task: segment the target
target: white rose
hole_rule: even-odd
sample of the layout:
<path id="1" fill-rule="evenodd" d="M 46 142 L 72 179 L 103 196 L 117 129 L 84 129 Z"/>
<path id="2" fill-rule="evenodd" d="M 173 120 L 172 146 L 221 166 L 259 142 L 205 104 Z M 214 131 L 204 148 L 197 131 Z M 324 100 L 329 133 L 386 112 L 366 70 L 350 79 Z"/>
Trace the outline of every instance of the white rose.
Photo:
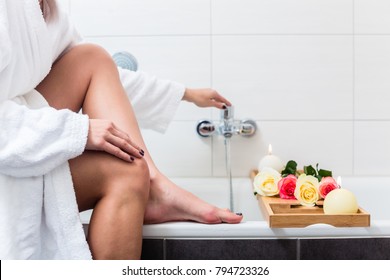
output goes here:
<path id="1" fill-rule="evenodd" d="M 273 196 L 279 194 L 279 192 L 278 183 L 281 178 L 281 174 L 277 171 L 271 168 L 267 167 L 266 167 L 258 173 L 255 177 L 253 183 L 254 191 L 259 194 L 263 196 Z"/>

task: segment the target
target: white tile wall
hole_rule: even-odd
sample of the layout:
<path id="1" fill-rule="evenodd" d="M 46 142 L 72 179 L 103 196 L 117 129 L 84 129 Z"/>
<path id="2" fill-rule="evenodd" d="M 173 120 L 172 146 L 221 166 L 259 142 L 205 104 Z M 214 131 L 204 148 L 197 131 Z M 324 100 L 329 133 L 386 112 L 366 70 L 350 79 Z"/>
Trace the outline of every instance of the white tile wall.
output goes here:
<path id="1" fill-rule="evenodd" d="M 352 18 L 353 14 L 352 12 L 353 0 L 290 0 L 212 0 L 212 20 L 213 32 L 217 34 L 340 34 L 351 33 L 353 25 Z"/>
<path id="2" fill-rule="evenodd" d="M 353 59 L 352 53 L 353 47 L 352 36 L 273 36 L 215 36 L 213 44 L 213 85 L 229 96 L 236 106 L 237 117 L 250 117 L 259 120 L 310 120 L 314 119 L 329 120 L 351 119 L 353 112 L 353 83 L 352 79 Z"/>
<path id="3" fill-rule="evenodd" d="M 390 119 L 390 112 L 389 108 L 390 102 L 390 80 L 389 76 L 390 72 L 390 36 L 367 35 L 356 36 L 355 78 L 356 76 L 355 87 L 355 98 L 356 106 L 355 115 L 357 119 Z"/>
<path id="4" fill-rule="evenodd" d="M 358 34 L 390 34 L 390 16 L 389 18 L 390 10 L 390 1 L 386 0 L 355 0 L 355 29 Z"/>
<path id="5" fill-rule="evenodd" d="M 173 34 L 177 35 L 194 34 L 205 34 L 210 32 L 210 5 L 209 0 L 113 0 L 90 0 L 76 1 L 72 0 L 71 11 L 73 17 L 82 33 L 88 36 L 101 36 L 148 35 L 162 35 Z"/>
<path id="6" fill-rule="evenodd" d="M 390 168 L 390 121 L 359 121 L 355 123 L 355 147 L 354 151 L 355 157 L 355 173 L 361 175 L 388 175 Z"/>
<path id="7" fill-rule="evenodd" d="M 255 137 L 246 139 L 235 136 L 232 140 L 233 175 L 245 177 L 252 168 L 256 168 L 259 158 L 265 154 L 269 143 L 273 144 L 275 154 L 285 160 L 294 159 L 301 165 L 319 163 L 321 168 L 333 170 L 336 175 L 390 175 L 390 78 L 390 1 L 384 0 L 137 0 L 82 0 L 59 0 L 68 8 L 76 24 L 88 40 L 101 44 L 111 52 L 127 50 L 137 55 L 141 69 L 158 76 L 182 82 L 190 87 L 214 87 L 234 103 L 237 118 L 249 117 L 257 121 L 259 130 Z M 204 118 L 218 118 L 218 111 L 214 109 L 202 109 L 183 103 L 179 109 L 175 119 L 164 136 L 144 130 L 144 136 L 157 163 L 168 176 L 225 176 L 223 139 L 219 138 L 209 139 L 200 138 L 194 133 L 197 120 Z"/>

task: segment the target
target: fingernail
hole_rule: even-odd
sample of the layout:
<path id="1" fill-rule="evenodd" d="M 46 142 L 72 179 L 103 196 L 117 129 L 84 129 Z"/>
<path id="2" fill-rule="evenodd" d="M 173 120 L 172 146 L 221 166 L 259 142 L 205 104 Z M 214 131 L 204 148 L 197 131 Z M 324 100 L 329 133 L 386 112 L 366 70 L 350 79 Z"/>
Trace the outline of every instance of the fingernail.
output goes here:
<path id="1" fill-rule="evenodd" d="M 222 107 L 223 109 L 227 109 L 226 105 L 223 105 Z"/>
<path id="2" fill-rule="evenodd" d="M 144 151 L 141 149 L 139 152 L 141 156 L 144 156 Z"/>
<path id="3" fill-rule="evenodd" d="M 133 161 L 135 160 L 134 157 L 130 157 L 130 160 Z"/>
<path id="4" fill-rule="evenodd" d="M 240 216 L 244 215 L 241 213 L 235 213 L 236 215 Z"/>

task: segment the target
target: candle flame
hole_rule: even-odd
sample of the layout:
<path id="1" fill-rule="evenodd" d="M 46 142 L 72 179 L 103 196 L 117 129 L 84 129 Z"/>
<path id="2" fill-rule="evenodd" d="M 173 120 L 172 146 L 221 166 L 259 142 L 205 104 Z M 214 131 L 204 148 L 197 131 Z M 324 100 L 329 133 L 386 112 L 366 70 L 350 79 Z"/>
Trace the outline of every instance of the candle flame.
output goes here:
<path id="1" fill-rule="evenodd" d="M 341 176 L 338 176 L 336 181 L 338 186 L 341 188 L 342 184 Z"/>
<path id="2" fill-rule="evenodd" d="M 268 153 L 270 156 L 272 153 L 272 146 L 273 145 L 269 144 Z"/>

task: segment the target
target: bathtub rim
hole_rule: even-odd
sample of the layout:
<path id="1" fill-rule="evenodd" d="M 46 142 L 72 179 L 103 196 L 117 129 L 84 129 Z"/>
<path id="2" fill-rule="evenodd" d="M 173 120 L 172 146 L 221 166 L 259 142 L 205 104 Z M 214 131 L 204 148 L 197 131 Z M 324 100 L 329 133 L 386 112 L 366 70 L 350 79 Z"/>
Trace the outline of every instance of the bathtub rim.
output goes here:
<path id="1" fill-rule="evenodd" d="M 193 222 L 173 222 L 151 225 L 144 225 L 143 230 L 143 236 L 147 239 L 174 238 L 242 238 L 246 239 L 249 238 L 253 239 L 260 238 L 334 238 L 385 237 L 390 237 L 390 221 L 382 220 L 372 222 L 370 227 L 337 227 L 321 224 L 314 225 L 304 228 L 269 228 L 267 222 L 263 221 L 248 221 L 233 225 L 227 224 L 206 225 Z"/>

